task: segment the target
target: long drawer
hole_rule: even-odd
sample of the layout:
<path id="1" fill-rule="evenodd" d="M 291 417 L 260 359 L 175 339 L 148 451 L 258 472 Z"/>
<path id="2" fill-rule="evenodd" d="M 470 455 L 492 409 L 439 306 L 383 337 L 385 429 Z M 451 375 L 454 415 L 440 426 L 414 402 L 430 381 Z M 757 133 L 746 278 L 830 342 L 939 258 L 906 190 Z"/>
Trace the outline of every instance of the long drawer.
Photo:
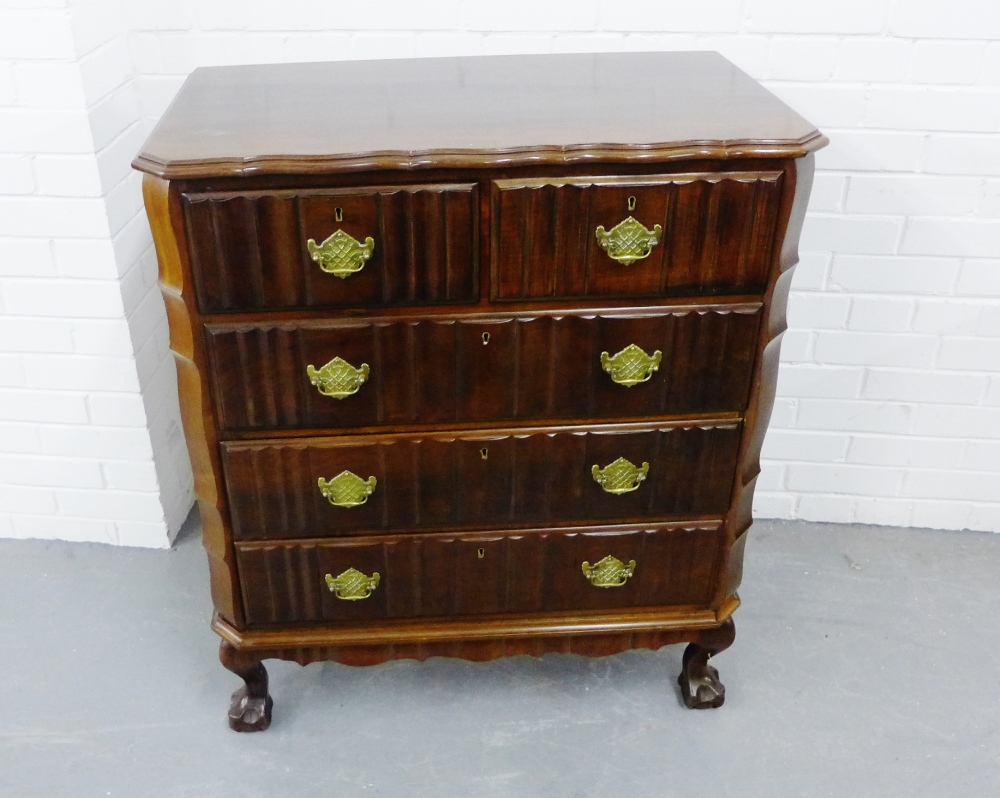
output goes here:
<path id="1" fill-rule="evenodd" d="M 506 300 L 546 297 L 647 296 L 693 294 L 761 294 L 767 281 L 781 195 L 780 171 L 744 171 L 601 177 L 508 179 L 494 181 L 492 201 L 493 299 Z"/>
<path id="2" fill-rule="evenodd" d="M 760 314 L 759 304 L 632 311 L 551 312 L 515 315 L 392 317 L 272 324 L 211 324 L 206 329 L 213 394 L 221 430 L 370 427 L 424 423 L 472 423 L 485 421 L 629 418 L 716 412 L 741 413 L 747 402 Z"/>
<path id="3" fill-rule="evenodd" d="M 535 429 L 222 443 L 221 450 L 234 534 L 237 539 L 271 539 L 465 527 L 502 528 L 512 525 L 559 525 L 592 521 L 628 522 L 684 516 L 722 516 L 728 507 L 741 428 L 737 423 L 717 426 L 587 431 Z"/>
<path id="4" fill-rule="evenodd" d="M 347 621 L 386 618 L 440 617 L 673 605 L 706 605 L 709 601 L 720 532 L 716 524 L 656 526 L 628 530 L 540 531 L 486 535 L 404 535 L 336 541 L 237 545 L 237 555 L 247 621 L 257 625 L 299 622 Z"/>
<path id="5" fill-rule="evenodd" d="M 293 191 L 199 192 L 183 194 L 183 199 L 196 294 L 202 312 L 469 302 L 478 299 L 478 190 L 475 184 L 444 184 L 297 190 Z"/>

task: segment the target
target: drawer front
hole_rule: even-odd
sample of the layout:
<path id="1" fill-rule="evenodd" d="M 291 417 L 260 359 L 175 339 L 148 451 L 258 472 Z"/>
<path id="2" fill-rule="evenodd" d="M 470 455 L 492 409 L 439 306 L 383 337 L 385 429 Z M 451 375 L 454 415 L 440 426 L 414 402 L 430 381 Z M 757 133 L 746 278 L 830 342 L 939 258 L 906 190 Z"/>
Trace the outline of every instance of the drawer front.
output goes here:
<path id="1" fill-rule="evenodd" d="M 202 312 L 378 305 L 465 302 L 478 300 L 477 259 L 478 217 L 476 184 L 459 184 L 290 191 L 187 193 L 183 200 L 197 298 Z M 321 248 L 315 261 L 308 240 Z"/>
<path id="2" fill-rule="evenodd" d="M 694 294 L 760 294 L 766 286 L 780 203 L 780 172 L 727 172 L 628 177 L 515 180 L 500 180 L 493 182 L 493 298 L 503 300 L 595 296 L 627 297 Z"/>
<path id="3" fill-rule="evenodd" d="M 513 525 L 547 525 L 591 521 L 629 522 L 684 516 L 721 516 L 728 508 L 741 427 L 731 426 L 656 429 L 638 432 L 562 432 L 530 430 L 264 442 L 221 444 L 234 536 L 239 539 L 271 539 L 462 527 L 498 528 Z M 631 469 L 644 470 L 644 478 Z"/>
<path id="4" fill-rule="evenodd" d="M 694 413 L 741 412 L 747 401 L 760 312 L 757 306 L 740 306 L 734 310 L 688 310 L 640 316 L 621 313 L 553 316 L 393 319 L 275 325 L 211 325 L 206 329 L 218 424 L 224 430 L 372 427 L 403 424 L 552 419 L 631 418 Z"/>
<path id="5" fill-rule="evenodd" d="M 673 605 L 706 605 L 709 601 L 719 537 L 719 528 L 657 528 L 614 532 L 533 532 L 467 536 L 417 535 L 329 542 L 236 546 L 247 621 L 252 624 L 364 620 L 384 618 L 439 617 Z"/>

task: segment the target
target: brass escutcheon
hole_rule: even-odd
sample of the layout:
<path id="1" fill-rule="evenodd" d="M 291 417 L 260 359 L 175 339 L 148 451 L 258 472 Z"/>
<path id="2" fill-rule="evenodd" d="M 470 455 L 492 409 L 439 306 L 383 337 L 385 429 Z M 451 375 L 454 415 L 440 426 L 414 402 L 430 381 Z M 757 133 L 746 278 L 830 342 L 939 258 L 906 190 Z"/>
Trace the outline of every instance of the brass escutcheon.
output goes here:
<path id="1" fill-rule="evenodd" d="M 656 223 L 651 231 L 633 217 L 629 216 L 608 231 L 601 225 L 596 228 L 595 233 L 599 244 L 613 260 L 628 266 L 638 260 L 648 257 L 660 239 L 663 227 Z"/>
<path id="2" fill-rule="evenodd" d="M 648 474 L 649 462 L 643 462 L 642 467 L 637 467 L 625 458 L 621 457 L 602 469 L 596 464 L 592 466 L 592 474 L 594 481 L 598 483 L 604 491 L 618 495 L 636 490 Z"/>
<path id="3" fill-rule="evenodd" d="M 377 483 L 376 477 L 372 476 L 364 480 L 349 470 L 345 470 L 329 481 L 321 477 L 318 480 L 318 486 L 321 493 L 332 505 L 347 508 L 356 507 L 367 502 L 368 498 L 375 490 Z"/>
<path id="4" fill-rule="evenodd" d="M 338 356 L 332 359 L 318 370 L 312 365 L 307 365 L 307 375 L 312 385 L 316 387 L 319 392 L 325 396 L 341 399 L 356 393 L 369 376 L 370 370 L 368 363 L 362 363 L 360 367 L 356 368 Z"/>
<path id="5" fill-rule="evenodd" d="M 376 571 L 370 577 L 352 567 L 335 577 L 328 573 L 325 577 L 325 581 L 330 591 L 334 593 L 338 599 L 349 600 L 359 600 L 368 598 L 379 584 L 381 575 Z"/>
<path id="6" fill-rule="evenodd" d="M 624 586 L 629 578 L 633 575 L 637 564 L 635 560 L 630 560 L 627 565 L 616 557 L 608 555 L 593 565 L 586 561 L 582 562 L 582 570 L 587 579 L 596 587 L 608 588 Z"/>
<path id="7" fill-rule="evenodd" d="M 307 248 L 311 258 L 320 265 L 321 270 L 343 279 L 354 273 L 360 271 L 373 254 L 375 242 L 372 237 L 368 236 L 363 244 L 342 230 L 338 229 L 320 244 L 316 244 L 315 240 L 311 238 L 307 240 Z"/>
<path id="8" fill-rule="evenodd" d="M 653 354 L 649 355 L 642 349 L 633 343 L 612 356 L 606 351 L 602 351 L 600 358 L 602 367 L 615 383 L 629 387 L 648 381 L 653 373 L 657 371 L 662 358 L 661 350 L 655 350 Z"/>

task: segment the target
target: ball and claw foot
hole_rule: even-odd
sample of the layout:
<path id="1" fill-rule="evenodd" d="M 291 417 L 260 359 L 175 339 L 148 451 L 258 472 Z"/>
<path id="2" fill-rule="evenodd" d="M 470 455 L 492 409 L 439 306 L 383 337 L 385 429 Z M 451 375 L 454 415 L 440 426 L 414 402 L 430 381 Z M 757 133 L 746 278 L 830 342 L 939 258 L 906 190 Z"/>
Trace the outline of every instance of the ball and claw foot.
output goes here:
<path id="1" fill-rule="evenodd" d="M 703 631 L 696 642 L 689 644 L 684 652 L 682 660 L 682 669 L 678 679 L 684 704 L 691 709 L 706 709 L 722 707 L 725 699 L 725 687 L 720 681 L 717 669 L 708 664 L 709 658 L 728 648 L 735 639 L 735 627 L 731 618 L 718 627 Z"/>
<path id="2" fill-rule="evenodd" d="M 273 702 L 268 692 L 268 678 L 267 673 L 258 655 L 237 649 L 225 640 L 220 647 L 220 660 L 227 669 L 244 679 L 245 685 L 233 693 L 228 716 L 230 729 L 240 732 L 264 731 L 269 727 L 271 721 Z"/>

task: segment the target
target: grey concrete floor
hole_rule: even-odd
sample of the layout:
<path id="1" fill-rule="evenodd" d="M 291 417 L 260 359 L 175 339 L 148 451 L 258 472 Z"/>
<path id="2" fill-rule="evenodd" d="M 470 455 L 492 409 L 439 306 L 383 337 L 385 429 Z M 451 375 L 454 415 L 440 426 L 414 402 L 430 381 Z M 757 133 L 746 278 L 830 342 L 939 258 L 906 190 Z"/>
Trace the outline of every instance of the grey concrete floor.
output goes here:
<path id="1" fill-rule="evenodd" d="M 1000 535 L 807 524 L 758 523 L 751 535 L 735 646 L 714 660 L 727 686 L 727 704 L 719 710 L 692 713 L 681 706 L 675 684 L 682 647 L 591 660 L 565 654 L 477 663 L 439 659 L 356 668 L 332 664 L 269 663 L 275 708 L 271 730 L 248 736 L 230 732 L 224 719 L 229 694 L 240 682 L 218 665 L 207 590 L 207 571 L 196 522 L 190 521 L 174 551 L 153 551 L 33 541 L 0 541 L 0 795 L 27 798 L 271 796 L 529 797 L 650 796 L 941 797 L 1000 794 Z"/>

